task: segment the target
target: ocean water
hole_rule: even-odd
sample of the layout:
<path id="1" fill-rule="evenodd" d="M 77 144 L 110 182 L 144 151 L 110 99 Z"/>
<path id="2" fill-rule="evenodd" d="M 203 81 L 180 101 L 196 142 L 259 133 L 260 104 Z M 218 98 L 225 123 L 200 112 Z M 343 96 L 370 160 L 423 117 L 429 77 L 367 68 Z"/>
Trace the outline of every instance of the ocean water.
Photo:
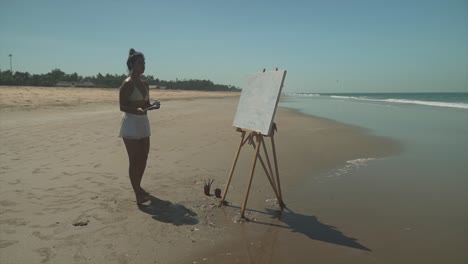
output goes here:
<path id="1" fill-rule="evenodd" d="M 407 158 L 413 156 L 419 156 L 425 160 L 446 160 L 464 167 L 468 167 L 468 93 L 381 93 L 377 94 L 363 93 L 347 94 L 287 94 L 280 102 L 280 106 L 292 108 L 306 114 L 332 119 L 337 121 L 362 127 L 369 129 L 371 133 L 392 138 L 404 143 L 406 151 L 402 155 Z"/>
<path id="2" fill-rule="evenodd" d="M 324 98 L 347 99 L 360 101 L 379 102 L 384 102 L 406 104 L 411 104 L 455 108 L 468 109 L 468 93 L 318 93 L 290 93 L 289 95 L 293 96 L 320 97 Z"/>
<path id="3" fill-rule="evenodd" d="M 280 106 L 295 109 L 306 114 L 325 118 L 365 128 L 372 134 L 391 138 L 401 143 L 402 151 L 394 156 L 382 158 L 370 157 L 360 157 L 332 170 L 311 178 L 304 188 L 317 185 L 318 181 L 335 181 L 332 187 L 347 184 L 354 190 L 341 194 L 345 188 L 340 187 L 339 193 L 329 190 L 335 197 L 362 214 L 362 221 L 372 226 L 372 231 L 381 235 L 375 240 L 382 244 L 382 250 L 395 250 L 389 255 L 405 257 L 429 256 L 435 260 L 452 259 L 456 263 L 468 261 L 468 174 L 468 93 L 379 93 L 315 94 L 285 94 L 280 101 Z M 350 192 L 362 198 L 361 203 L 351 204 L 347 199 Z M 392 237 L 388 241 L 380 237 Z M 344 210 L 336 207 L 335 211 Z"/>

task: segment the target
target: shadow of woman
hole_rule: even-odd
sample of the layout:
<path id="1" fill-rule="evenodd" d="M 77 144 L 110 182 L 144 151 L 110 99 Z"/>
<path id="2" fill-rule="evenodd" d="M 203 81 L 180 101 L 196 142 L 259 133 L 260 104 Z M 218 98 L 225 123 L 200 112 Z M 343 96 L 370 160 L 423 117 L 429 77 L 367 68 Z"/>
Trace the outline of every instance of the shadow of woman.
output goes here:
<path id="1" fill-rule="evenodd" d="M 370 249 L 357 242 L 357 239 L 349 237 L 345 235 L 333 226 L 321 223 L 315 216 L 310 216 L 296 213 L 287 208 L 282 212 L 270 209 L 266 209 L 268 214 L 286 224 L 291 231 L 301 233 L 312 239 L 326 242 L 358 249 L 367 251 L 371 251 Z M 274 224 L 269 224 L 275 226 Z"/>
<path id="2" fill-rule="evenodd" d="M 152 216 L 153 219 L 159 221 L 166 223 L 171 223 L 177 226 L 184 225 L 194 225 L 198 223 L 197 214 L 184 206 L 179 204 L 174 204 L 168 201 L 162 200 L 155 197 L 149 194 L 147 194 L 149 201 L 143 204 L 139 204 L 138 206 L 140 210 Z"/>

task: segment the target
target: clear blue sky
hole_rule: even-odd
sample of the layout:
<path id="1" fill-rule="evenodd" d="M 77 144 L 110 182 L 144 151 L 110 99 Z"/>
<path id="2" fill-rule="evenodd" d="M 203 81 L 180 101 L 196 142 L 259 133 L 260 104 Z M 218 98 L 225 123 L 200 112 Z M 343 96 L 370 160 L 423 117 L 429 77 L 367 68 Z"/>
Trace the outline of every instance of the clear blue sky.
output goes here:
<path id="1" fill-rule="evenodd" d="M 9 70 L 9 53 L 13 54 L 13 70 L 43 73 L 58 68 L 68 73 L 76 72 L 83 76 L 101 73 L 121 74 L 126 72 L 126 57 L 131 46 L 146 55 L 147 73 L 164 80 L 187 79 L 209 79 L 217 83 L 242 86 L 247 74 L 256 72 L 263 68 L 271 69 L 275 66 L 288 71 L 284 91 L 289 92 L 377 92 L 468 91 L 468 0 L 424 0 L 418 1 L 380 0 L 355 1 L 351 0 L 305 1 L 176 1 L 12 1 L 0 0 L 0 69 Z"/>

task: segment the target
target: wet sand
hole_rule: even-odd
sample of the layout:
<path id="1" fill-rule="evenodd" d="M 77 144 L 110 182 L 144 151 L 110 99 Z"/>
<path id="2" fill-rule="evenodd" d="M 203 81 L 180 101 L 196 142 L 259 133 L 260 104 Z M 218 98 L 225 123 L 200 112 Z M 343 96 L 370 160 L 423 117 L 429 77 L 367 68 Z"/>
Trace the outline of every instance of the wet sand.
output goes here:
<path id="1" fill-rule="evenodd" d="M 241 135 L 231 126 L 240 94 L 151 90 L 152 97 L 161 100 L 162 109 L 148 113 L 152 130 L 150 155 L 142 185 L 152 196 L 151 202 L 140 207 L 136 206 L 127 173 L 127 156 L 121 139 L 117 137 L 120 123 L 120 114 L 117 103 L 118 91 L 105 89 L 69 88 L 0 87 L 0 130 L 1 134 L 0 169 L 1 236 L 0 257 L 2 263 L 289 263 L 308 263 L 312 261 L 324 263 L 369 263 L 387 257 L 387 252 L 365 226 L 374 219 L 363 220 L 361 215 L 372 210 L 364 202 L 373 198 L 358 194 L 364 179 L 326 178 L 323 173 L 348 165 L 347 161 L 386 157 L 399 151 L 399 145 L 391 140 L 370 135 L 362 129 L 328 120 L 305 116 L 286 109 L 278 109 L 276 120 L 278 131 L 275 137 L 284 200 L 288 208 L 279 219 L 274 195 L 261 167 L 257 167 L 245 215 L 252 221 L 244 223 L 237 222 L 253 153 L 250 146 L 243 147 L 227 197 L 228 206 L 217 208 L 220 199 L 203 195 L 203 182 L 209 178 L 215 179 L 212 188 L 223 188 Z"/>

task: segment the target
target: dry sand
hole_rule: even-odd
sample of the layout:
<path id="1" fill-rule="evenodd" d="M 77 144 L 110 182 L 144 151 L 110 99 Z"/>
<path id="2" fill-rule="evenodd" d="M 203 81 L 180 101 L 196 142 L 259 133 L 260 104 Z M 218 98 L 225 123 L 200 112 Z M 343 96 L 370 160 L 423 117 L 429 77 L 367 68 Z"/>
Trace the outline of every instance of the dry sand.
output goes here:
<path id="1" fill-rule="evenodd" d="M 117 90 L 77 88 L 0 87 L 0 129 L 1 135 L 0 166 L 0 263 L 313 263 L 373 263 L 377 257 L 385 253 L 372 251 L 374 241 L 366 235 L 366 231 L 356 227 L 355 222 L 326 211 L 327 206 L 334 203 L 333 197 L 327 197 L 326 183 L 321 191 L 313 192 L 303 188 L 321 182 L 321 173 L 346 165 L 346 161 L 372 157 L 383 157 L 399 151 L 397 145 L 390 140 L 369 135 L 362 129 L 323 119 L 308 117 L 280 107 L 275 118 L 279 131 L 275 134 L 284 199 L 289 208 L 280 220 L 274 217 L 278 212 L 273 193 L 260 166 L 257 168 L 249 199 L 247 215 L 253 222 L 243 223 L 237 222 L 253 151 L 249 146 L 243 148 L 227 198 L 231 205 L 217 208 L 218 198 L 203 195 L 203 182 L 209 178 L 216 180 L 211 188 L 223 188 L 241 135 L 231 126 L 238 100 L 238 93 L 167 91 L 151 90 L 151 96 L 162 101 L 161 109 L 149 113 L 152 132 L 150 154 L 142 185 L 153 197 L 152 202 L 141 208 L 136 207 L 127 172 L 127 156 L 121 139 L 117 137 L 120 123 Z M 319 219 L 311 211 L 311 205 L 323 213 Z M 345 184 L 361 184 L 349 181 Z"/>
<path id="2" fill-rule="evenodd" d="M 107 88 L 85 88 L 63 87 L 29 87 L 25 86 L 21 87 L 13 86 L 0 86 L 0 110 L 6 108 L 9 110 L 20 108 L 23 110 L 42 108 L 59 107 L 63 107 L 101 103 L 114 104 L 118 102 L 119 90 Z M 167 90 L 150 89 L 150 95 L 155 99 L 164 100 L 179 99 L 202 98 L 222 97 L 239 96 L 238 92 L 221 92 L 199 91 Z"/>

